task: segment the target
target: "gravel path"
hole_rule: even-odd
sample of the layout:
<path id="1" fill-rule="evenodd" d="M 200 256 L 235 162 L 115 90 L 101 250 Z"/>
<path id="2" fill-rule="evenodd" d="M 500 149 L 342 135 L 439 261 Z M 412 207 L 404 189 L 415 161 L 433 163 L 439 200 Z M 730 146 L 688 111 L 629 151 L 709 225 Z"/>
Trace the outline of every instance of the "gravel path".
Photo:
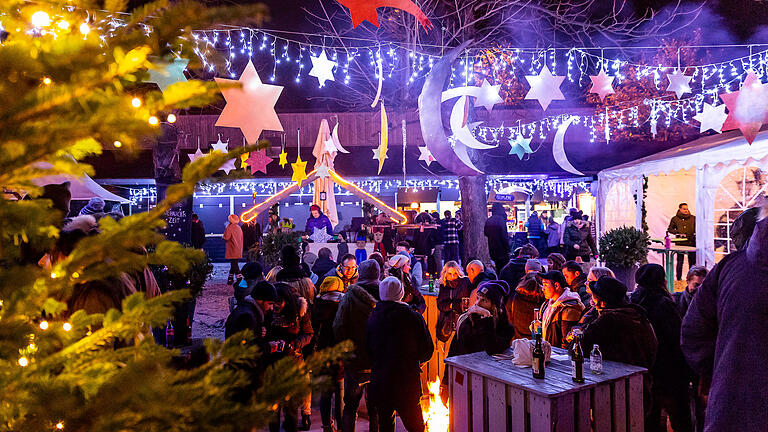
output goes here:
<path id="1" fill-rule="evenodd" d="M 233 294 L 233 287 L 227 283 L 229 264 L 225 263 L 215 263 L 214 270 L 211 278 L 204 287 L 202 294 L 197 300 L 192 331 L 193 338 L 214 338 L 224 340 L 224 324 L 229 313 L 228 300 Z"/>

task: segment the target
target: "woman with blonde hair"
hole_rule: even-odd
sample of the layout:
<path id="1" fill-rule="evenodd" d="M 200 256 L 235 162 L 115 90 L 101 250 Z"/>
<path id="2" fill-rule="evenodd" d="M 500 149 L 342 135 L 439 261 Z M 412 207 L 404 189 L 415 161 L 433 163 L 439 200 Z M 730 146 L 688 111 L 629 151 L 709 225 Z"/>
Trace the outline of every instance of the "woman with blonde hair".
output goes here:
<path id="1" fill-rule="evenodd" d="M 436 325 L 436 335 L 437 339 L 443 342 L 447 342 L 455 330 L 457 321 L 460 315 L 467 311 L 469 307 L 469 299 L 471 291 L 471 284 L 468 278 L 464 274 L 460 265 L 455 261 L 448 261 L 443 267 L 439 280 L 439 292 L 437 300 L 437 305 L 439 313 Z"/>

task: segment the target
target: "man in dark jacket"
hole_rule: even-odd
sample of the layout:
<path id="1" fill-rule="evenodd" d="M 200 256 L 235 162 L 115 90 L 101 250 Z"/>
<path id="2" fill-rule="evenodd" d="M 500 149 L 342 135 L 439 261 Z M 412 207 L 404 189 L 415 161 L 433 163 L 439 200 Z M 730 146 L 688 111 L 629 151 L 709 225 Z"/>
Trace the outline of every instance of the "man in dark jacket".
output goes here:
<path id="1" fill-rule="evenodd" d="M 495 274 L 485 270 L 485 267 L 481 261 L 477 260 L 474 260 L 467 264 L 466 272 L 471 284 L 471 292 L 474 292 L 481 283 L 488 280 L 492 280 L 496 279 Z"/>
<path id="2" fill-rule="evenodd" d="M 707 267 L 701 266 L 694 266 L 690 268 L 686 277 L 686 288 L 681 292 L 676 292 L 672 294 L 679 311 L 682 318 L 684 318 L 687 312 L 695 294 L 705 279 L 708 273 Z"/>
<path id="3" fill-rule="evenodd" d="M 505 266 L 509 259 L 510 246 L 509 245 L 509 237 L 507 229 L 507 215 L 504 206 L 497 202 L 492 204 L 491 215 L 487 220 L 484 227 L 484 233 L 487 238 L 490 256 L 494 263 L 497 272 Z"/>
<path id="4" fill-rule="evenodd" d="M 604 276 L 590 284 L 590 291 L 596 315 L 592 320 L 582 326 L 582 335 L 581 344 L 583 352 L 587 354 L 591 352 L 593 345 L 598 344 L 604 360 L 630 364 L 650 369 L 655 363 L 658 345 L 654 331 L 642 308 L 626 301 L 626 286 L 619 281 L 608 276 Z M 646 406 L 650 408 L 651 398 L 651 379 L 649 374 L 644 374 L 644 398 Z"/>
<path id="5" fill-rule="evenodd" d="M 768 220 L 765 216 L 767 208 L 763 208 L 763 212 L 745 248 L 728 255 L 712 269 L 697 292 L 683 321 L 681 338 L 683 351 L 691 367 L 703 377 L 711 377 L 705 423 L 705 432 L 715 432 L 732 430 L 749 431 L 766 431 L 766 418 L 764 414 L 768 411 L 768 374 L 766 370 L 768 355 L 764 342 L 768 337 L 768 321 L 764 318 L 768 307 Z"/>
<path id="6" fill-rule="evenodd" d="M 575 261 L 568 261 L 563 265 L 562 272 L 571 291 L 578 294 L 582 302 L 587 309 L 591 304 L 591 298 L 587 291 L 586 283 L 587 281 L 587 276 L 584 272 L 583 268 Z"/>
<path id="7" fill-rule="evenodd" d="M 528 243 L 519 249 L 515 258 L 510 260 L 499 272 L 499 279 L 504 280 L 513 289 L 516 287 L 526 273 L 525 268 L 529 259 L 537 259 L 539 255 L 538 249 L 532 244 Z"/>
<path id="8" fill-rule="evenodd" d="M 198 249 L 202 249 L 204 244 L 206 240 L 205 235 L 205 229 L 203 224 L 200 220 L 197 214 L 193 213 L 191 216 L 192 220 L 191 235 L 191 243 L 192 247 Z"/>
<path id="9" fill-rule="evenodd" d="M 525 223 L 525 225 L 527 232 L 528 241 L 532 244 L 539 249 L 543 251 L 545 247 L 542 243 L 542 238 L 544 234 L 545 228 L 543 221 L 539 217 L 537 212 L 534 210 Z"/>
<path id="10" fill-rule="evenodd" d="M 688 389 L 688 384 L 691 378 L 691 372 L 683 356 L 680 346 L 680 337 L 681 319 L 676 305 L 666 288 L 666 279 L 663 267 L 657 264 L 647 264 L 638 269 L 636 276 L 637 287 L 630 297 L 631 302 L 644 308 L 652 325 L 658 341 L 658 351 L 655 364 L 651 369 L 653 380 L 652 392 L 653 396 L 652 408 L 646 417 L 646 431 L 666 431 L 666 426 L 660 424 L 661 410 L 665 411 L 668 415 L 674 431 L 688 431 L 693 430 Z"/>
<path id="11" fill-rule="evenodd" d="M 332 253 L 330 249 L 326 247 L 322 247 L 318 252 L 318 257 L 311 269 L 312 273 L 318 276 L 318 280 L 315 285 L 319 286 L 322 282 L 322 280 L 325 276 L 331 269 L 335 268 L 337 264 L 332 258 Z"/>
<path id="12" fill-rule="evenodd" d="M 254 247 L 254 246 L 258 245 L 262 237 L 262 232 L 261 225 L 254 219 L 249 222 L 242 225 L 242 229 L 243 233 L 243 253 L 247 260 L 248 257 L 248 251 Z"/>
<path id="13" fill-rule="evenodd" d="M 352 340 L 355 346 L 353 357 L 344 361 L 344 406 L 342 420 L 342 432 L 354 432 L 358 408 L 364 391 L 367 387 L 371 377 L 371 363 L 367 347 L 366 324 L 379 299 L 379 293 L 378 289 L 380 270 L 378 263 L 374 260 L 369 259 L 360 264 L 359 270 L 360 278 L 357 283 L 348 287 L 348 291 L 342 298 L 339 304 L 337 313 L 333 323 L 333 329 L 336 341 Z M 378 419 L 375 406 L 371 402 L 367 391 L 366 393 L 366 404 L 368 412 L 369 430 L 373 432 L 378 431 Z"/>
<path id="14" fill-rule="evenodd" d="M 423 317 L 406 305 L 400 302 L 404 294 L 403 286 L 397 278 L 390 276 L 381 281 L 379 288 L 380 301 L 369 318 L 367 325 L 368 350 L 372 361 L 370 389 L 371 397 L 379 414 L 379 431 L 384 432 L 395 432 L 395 411 L 399 416 L 408 432 L 423 432 L 425 428 L 420 402 L 421 396 L 420 365 L 430 360 L 434 350 L 433 342 Z"/>
<path id="15" fill-rule="evenodd" d="M 695 233 L 696 218 L 691 213 L 686 203 L 680 203 L 676 216 L 672 217 L 667 230 L 670 234 L 674 234 L 684 236 L 686 240 L 676 243 L 676 245 L 683 246 L 696 246 Z M 676 279 L 681 281 L 682 275 L 684 254 L 678 254 L 677 258 L 676 273 Z M 696 261 L 696 252 L 688 252 L 688 259 L 689 267 L 692 267 Z"/>
<path id="16" fill-rule="evenodd" d="M 542 304 L 539 319 L 542 324 L 543 338 L 554 347 L 568 348 L 569 343 L 565 340 L 572 327 L 578 323 L 584 309 L 578 294 L 570 291 L 564 277 L 560 271 L 551 271 L 541 274 L 543 294 L 547 300 Z"/>

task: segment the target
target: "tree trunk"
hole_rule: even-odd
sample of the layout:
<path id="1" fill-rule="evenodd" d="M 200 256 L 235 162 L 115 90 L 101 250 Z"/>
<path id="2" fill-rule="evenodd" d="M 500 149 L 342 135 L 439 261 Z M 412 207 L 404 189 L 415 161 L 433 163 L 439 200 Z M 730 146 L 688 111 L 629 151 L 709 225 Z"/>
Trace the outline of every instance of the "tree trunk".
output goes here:
<path id="1" fill-rule="evenodd" d="M 474 259 L 478 259 L 486 263 L 490 263 L 490 258 L 487 241 L 484 235 L 484 225 L 488 217 L 486 189 L 486 176 L 480 174 L 479 176 L 463 177 L 459 177 L 459 184 L 461 196 L 461 203 L 464 245 L 464 255 L 467 260 Z"/>

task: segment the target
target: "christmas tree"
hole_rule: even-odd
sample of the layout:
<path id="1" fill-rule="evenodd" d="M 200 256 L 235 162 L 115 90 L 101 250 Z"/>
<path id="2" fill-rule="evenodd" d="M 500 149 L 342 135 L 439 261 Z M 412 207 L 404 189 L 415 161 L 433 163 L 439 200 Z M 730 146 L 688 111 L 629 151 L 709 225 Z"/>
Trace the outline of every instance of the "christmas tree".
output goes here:
<path id="1" fill-rule="evenodd" d="M 115 220 L 106 216 L 99 221 L 98 233 L 79 240 L 71 251 L 49 260 L 48 266 L 37 263 L 41 255 L 56 249 L 64 219 L 59 202 L 38 186 L 41 176 L 92 173 L 92 168 L 78 161 L 111 145 L 129 153 L 138 149 L 139 140 L 160 132 L 159 124 L 176 110 L 209 104 L 219 96 L 215 83 L 193 80 L 175 83 L 161 91 L 143 82 L 178 56 L 194 60 L 192 30 L 222 23 L 261 19 L 266 12 L 260 5 L 237 8 L 208 8 L 198 3 L 158 1 L 123 13 L 128 2 L 119 0 L 101 2 L 0 0 L 0 171 L 4 195 L 0 204 L 0 430 L 29 431 L 205 430 L 210 431 L 248 430 L 266 424 L 278 402 L 300 398 L 311 388 L 308 371 L 335 358 L 342 351 L 319 353 L 305 363 L 287 359 L 270 366 L 262 380 L 264 385 L 245 399 L 234 397 L 250 387 L 249 369 L 260 355 L 247 331 L 224 342 L 206 340 L 207 361 L 183 368 L 177 365 L 178 353 L 155 344 L 149 329 L 165 325 L 174 304 L 189 294 L 180 290 L 148 299 L 142 291 L 125 297 L 118 308 L 93 314 L 67 307 L 72 297 L 85 287 L 95 287 L 152 265 L 163 265 L 182 275 L 203 253 L 164 239 L 159 231 L 163 226 L 162 214 L 174 203 L 190 195 L 197 183 L 214 173 L 226 161 L 252 148 L 247 147 L 229 153 L 215 152 L 188 165 L 183 172 L 183 182 L 169 187 L 166 199 L 147 212 Z"/>

